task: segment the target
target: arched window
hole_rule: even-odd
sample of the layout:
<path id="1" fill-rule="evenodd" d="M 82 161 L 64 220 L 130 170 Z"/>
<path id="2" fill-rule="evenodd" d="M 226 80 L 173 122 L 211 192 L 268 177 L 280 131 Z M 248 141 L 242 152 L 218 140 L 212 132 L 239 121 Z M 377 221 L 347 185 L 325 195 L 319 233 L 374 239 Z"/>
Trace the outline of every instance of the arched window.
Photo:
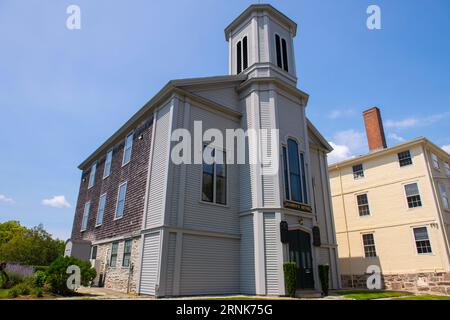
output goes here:
<path id="1" fill-rule="evenodd" d="M 237 44 L 237 74 L 241 73 L 242 69 L 242 55 L 241 42 L 240 40 Z"/>
<path id="2" fill-rule="evenodd" d="M 237 43 L 236 49 L 237 53 L 236 57 L 237 63 L 237 74 L 241 73 L 244 70 L 248 67 L 248 51 L 247 36 L 245 36 L 242 40 Z"/>
<path id="3" fill-rule="evenodd" d="M 280 37 L 277 33 L 275 36 L 276 53 L 277 65 L 277 66 L 281 68 L 282 68 L 282 64 L 281 49 Z"/>
<path id="4" fill-rule="evenodd" d="M 280 37 L 277 33 L 275 36 L 276 62 L 278 67 L 283 69 L 288 72 L 289 71 L 288 64 L 287 43 L 285 39 Z"/>
<path id="5" fill-rule="evenodd" d="M 296 141 L 292 139 L 288 139 L 287 146 L 283 146 L 282 152 L 283 156 L 285 196 L 287 200 L 289 200 L 301 203 L 308 203 L 307 184 L 304 154 L 299 152 L 298 145 Z"/>

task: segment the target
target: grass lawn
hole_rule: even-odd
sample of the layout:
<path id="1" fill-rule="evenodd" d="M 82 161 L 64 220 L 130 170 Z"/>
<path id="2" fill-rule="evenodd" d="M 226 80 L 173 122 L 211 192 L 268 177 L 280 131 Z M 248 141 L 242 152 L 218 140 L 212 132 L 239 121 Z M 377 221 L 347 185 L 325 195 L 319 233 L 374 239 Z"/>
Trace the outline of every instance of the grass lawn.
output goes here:
<path id="1" fill-rule="evenodd" d="M 412 295 L 412 293 L 406 292 L 390 291 L 378 290 L 370 290 L 372 291 L 364 290 L 350 290 L 346 291 L 336 291 L 336 293 L 343 296 L 347 298 L 358 300 L 370 300 L 383 298 L 400 297 L 408 296 Z"/>
<path id="2" fill-rule="evenodd" d="M 207 297 L 201 298 L 203 297 L 194 298 L 191 300 L 289 300 L 289 298 L 275 298 L 263 297 L 243 296 L 225 296 L 221 297 L 217 296 L 219 297 Z"/>
<path id="3" fill-rule="evenodd" d="M 394 298 L 391 300 L 450 300 L 450 296 L 446 296 L 428 295 L 419 295 L 417 296 L 406 297 L 398 298 Z"/>
<path id="4" fill-rule="evenodd" d="M 3 299 L 8 298 L 8 291 L 10 290 L 4 289 L 0 289 L 0 299 Z"/>

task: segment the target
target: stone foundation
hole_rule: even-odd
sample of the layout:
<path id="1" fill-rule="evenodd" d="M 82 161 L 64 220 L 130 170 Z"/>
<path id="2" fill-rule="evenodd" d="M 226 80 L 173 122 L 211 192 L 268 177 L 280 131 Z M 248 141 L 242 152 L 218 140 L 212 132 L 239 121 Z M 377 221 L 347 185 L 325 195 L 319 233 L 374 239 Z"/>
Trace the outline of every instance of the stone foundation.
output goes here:
<path id="1" fill-rule="evenodd" d="M 432 294 L 443 294 L 450 295 L 450 272 L 432 272 L 430 273 L 393 274 L 382 274 L 381 278 L 382 284 L 382 288 L 388 290 L 405 291 L 418 292 Z M 366 285 L 367 278 L 371 275 L 367 274 L 362 275 L 353 275 L 353 280 L 351 275 L 341 275 L 342 285 L 345 288 L 350 288 L 367 289 L 367 283 Z"/>
<path id="2" fill-rule="evenodd" d="M 140 238 L 135 238 L 133 241 L 131 253 L 130 267 L 122 267 L 124 244 L 123 240 L 119 241 L 118 253 L 117 258 L 116 266 L 114 267 L 109 266 L 110 257 L 112 242 L 97 245 L 97 258 L 95 263 L 95 267 L 97 271 L 97 276 L 94 282 L 95 286 L 99 284 L 100 273 L 103 275 L 103 283 L 105 288 L 125 293 L 136 293 L 137 289 L 136 287 L 138 278 L 137 269 L 138 269 L 139 261 Z"/>

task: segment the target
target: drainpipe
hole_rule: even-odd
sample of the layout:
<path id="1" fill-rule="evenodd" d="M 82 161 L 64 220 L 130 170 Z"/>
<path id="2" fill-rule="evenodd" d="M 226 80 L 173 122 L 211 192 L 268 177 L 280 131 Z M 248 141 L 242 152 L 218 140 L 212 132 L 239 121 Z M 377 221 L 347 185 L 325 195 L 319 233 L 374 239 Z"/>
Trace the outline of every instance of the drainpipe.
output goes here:
<path id="1" fill-rule="evenodd" d="M 134 268 L 134 264 L 132 263 L 130 263 L 130 266 L 128 270 L 128 274 L 127 287 L 127 295 L 130 292 L 131 278 L 132 273 Z"/>
<path id="2" fill-rule="evenodd" d="M 352 264 L 351 259 L 352 259 L 350 242 L 349 239 L 348 223 L 347 221 L 346 208 L 345 204 L 343 188 L 342 179 L 341 169 L 337 166 L 336 167 L 339 171 L 339 177 L 340 185 L 341 197 L 344 215 L 345 227 L 346 236 L 349 254 L 349 268 L 351 279 L 351 284 L 352 288 L 354 288 L 354 284 L 352 268 Z"/>

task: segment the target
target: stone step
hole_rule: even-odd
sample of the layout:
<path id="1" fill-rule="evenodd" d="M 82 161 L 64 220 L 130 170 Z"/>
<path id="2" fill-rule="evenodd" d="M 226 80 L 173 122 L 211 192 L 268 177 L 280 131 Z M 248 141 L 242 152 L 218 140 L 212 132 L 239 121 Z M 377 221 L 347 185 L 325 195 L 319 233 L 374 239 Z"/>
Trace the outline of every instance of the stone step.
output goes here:
<path id="1" fill-rule="evenodd" d="M 312 290 L 297 290 L 295 294 L 295 297 L 298 298 L 318 298 L 322 297 L 322 295 L 320 291 Z"/>

